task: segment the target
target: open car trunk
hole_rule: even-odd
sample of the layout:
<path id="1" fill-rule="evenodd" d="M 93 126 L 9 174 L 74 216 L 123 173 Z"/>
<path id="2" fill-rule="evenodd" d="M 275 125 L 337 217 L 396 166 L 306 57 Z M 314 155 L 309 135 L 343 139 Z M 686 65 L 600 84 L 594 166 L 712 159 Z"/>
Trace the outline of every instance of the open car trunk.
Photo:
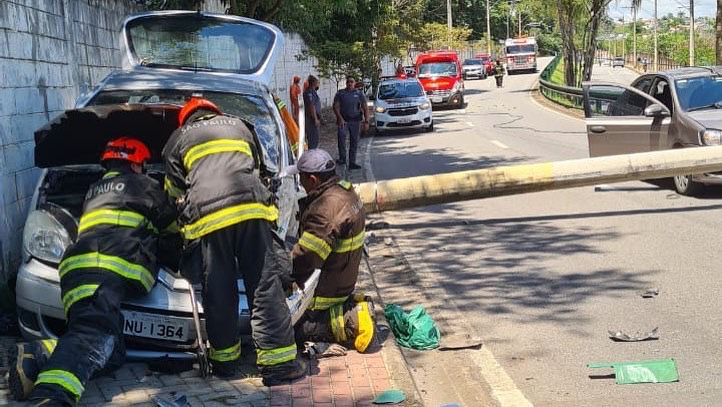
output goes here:
<path id="1" fill-rule="evenodd" d="M 149 105 L 145 104 L 116 104 L 96 106 L 67 110 L 35 132 L 35 166 L 42 168 L 60 166 L 98 164 L 102 153 L 107 142 L 118 137 L 125 136 L 140 139 L 150 148 L 152 156 L 150 163 L 162 163 L 161 152 L 170 135 L 177 127 L 178 114 L 180 106 L 168 104 Z"/>

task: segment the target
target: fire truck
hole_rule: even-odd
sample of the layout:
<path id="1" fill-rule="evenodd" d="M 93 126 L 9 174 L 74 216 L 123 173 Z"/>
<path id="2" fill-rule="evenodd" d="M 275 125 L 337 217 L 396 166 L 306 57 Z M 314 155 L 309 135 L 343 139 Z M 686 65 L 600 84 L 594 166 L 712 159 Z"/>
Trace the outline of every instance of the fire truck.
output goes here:
<path id="1" fill-rule="evenodd" d="M 537 68 L 537 57 L 538 49 L 536 40 L 532 37 L 525 37 L 523 38 L 506 39 L 505 44 L 506 69 L 509 74 L 520 71 L 525 71 L 536 72 Z"/>

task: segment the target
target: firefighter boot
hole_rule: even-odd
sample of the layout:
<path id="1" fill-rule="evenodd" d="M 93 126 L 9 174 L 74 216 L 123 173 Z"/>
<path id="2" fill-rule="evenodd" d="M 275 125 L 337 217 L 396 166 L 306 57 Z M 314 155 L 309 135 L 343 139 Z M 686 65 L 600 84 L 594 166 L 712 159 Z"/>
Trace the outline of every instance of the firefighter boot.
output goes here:
<path id="1" fill-rule="evenodd" d="M 56 342 L 55 340 L 45 340 L 40 342 L 20 343 L 10 350 L 10 366 L 8 374 L 8 383 L 10 391 L 14 399 L 19 400 L 25 400 L 29 396 L 40 370 L 51 354 Z"/>
<path id="2" fill-rule="evenodd" d="M 261 366 L 260 369 L 264 386 L 272 386 L 286 383 L 293 380 L 306 376 L 307 372 L 307 365 L 305 361 L 297 357 L 297 359 L 276 365 Z"/>

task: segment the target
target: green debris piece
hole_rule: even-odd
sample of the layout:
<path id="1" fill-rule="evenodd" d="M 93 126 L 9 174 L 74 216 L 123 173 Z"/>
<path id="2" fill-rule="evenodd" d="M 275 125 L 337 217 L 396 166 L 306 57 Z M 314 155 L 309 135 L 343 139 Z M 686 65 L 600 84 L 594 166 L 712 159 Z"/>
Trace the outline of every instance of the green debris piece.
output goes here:
<path id="1" fill-rule="evenodd" d="M 613 368 L 615 373 L 615 380 L 617 384 L 656 383 L 678 382 L 679 378 L 675 360 L 672 358 L 667 359 L 652 360 L 633 362 L 600 362 L 587 364 L 588 368 Z"/>
<path id="2" fill-rule="evenodd" d="M 395 404 L 405 401 L 406 397 L 403 391 L 395 389 L 391 389 L 383 392 L 376 397 L 373 401 L 374 404 Z"/>
<path id="3" fill-rule="evenodd" d="M 419 350 L 428 350 L 437 348 L 439 345 L 441 334 L 435 323 L 422 306 L 416 306 L 410 313 L 406 314 L 400 306 L 393 304 L 388 304 L 384 309 L 385 316 L 389 323 L 399 345 L 408 348 Z"/>

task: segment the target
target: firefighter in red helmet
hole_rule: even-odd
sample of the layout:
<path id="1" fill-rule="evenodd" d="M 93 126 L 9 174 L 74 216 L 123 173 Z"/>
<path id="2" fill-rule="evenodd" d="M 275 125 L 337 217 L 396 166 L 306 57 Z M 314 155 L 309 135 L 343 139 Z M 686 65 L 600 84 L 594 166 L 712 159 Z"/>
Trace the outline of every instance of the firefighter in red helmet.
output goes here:
<path id="1" fill-rule="evenodd" d="M 193 97 L 184 105 L 179 114 L 179 128 L 172 134 L 163 151 L 166 168 L 165 190 L 178 203 L 179 225 L 186 242 L 182 271 L 190 280 L 203 282 L 203 306 L 210 348 L 209 357 L 213 374 L 223 377 L 237 376 L 241 351 L 237 281 L 239 277 L 243 277 L 251 310 L 252 335 L 256 349 L 256 360 L 265 384 L 270 385 L 304 376 L 306 366 L 299 360 L 284 289 L 290 282 L 290 260 L 273 233 L 273 227 L 279 215 L 271 193 L 261 180 L 259 173 L 261 151 L 251 131 L 241 119 L 225 115 L 209 100 Z"/>
<path id="2" fill-rule="evenodd" d="M 160 231 L 174 232 L 176 213 L 159 182 L 144 174 L 144 165 L 151 157 L 150 149 L 142 142 L 131 137 L 119 137 L 108 142 L 101 157 L 101 162 L 106 171 L 100 180 L 92 185 L 86 195 L 79 224 L 77 241 L 66 250 L 59 266 L 61 297 L 68 323 L 67 333 L 58 340 L 50 339 L 18 344 L 16 358 L 9 371 L 9 386 L 15 399 L 30 398 L 36 405 L 49 406 L 75 405 L 81 397 L 85 385 L 94 373 L 115 369 L 123 363 L 125 351 L 120 303 L 130 296 L 148 293 L 155 283 L 157 272 L 157 250 Z"/>

